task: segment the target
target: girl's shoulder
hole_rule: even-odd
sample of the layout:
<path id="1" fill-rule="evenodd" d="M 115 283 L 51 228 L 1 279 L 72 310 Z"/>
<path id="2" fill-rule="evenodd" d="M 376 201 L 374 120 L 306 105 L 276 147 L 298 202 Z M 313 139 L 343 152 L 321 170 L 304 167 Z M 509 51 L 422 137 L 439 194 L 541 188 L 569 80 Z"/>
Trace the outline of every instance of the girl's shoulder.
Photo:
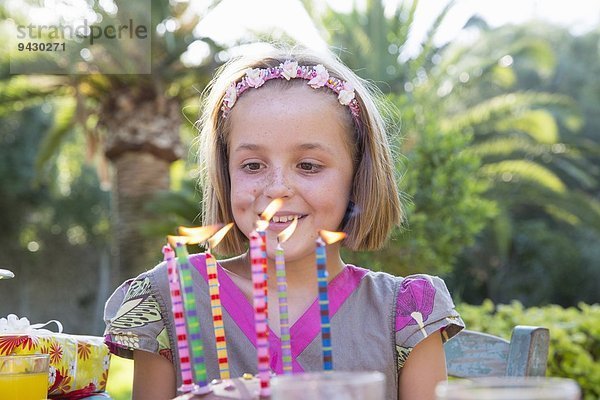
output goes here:
<path id="1" fill-rule="evenodd" d="M 443 279 L 435 275 L 421 274 L 415 274 L 404 276 L 398 276 L 382 271 L 375 271 L 349 265 L 348 267 L 354 271 L 354 274 L 360 274 L 364 275 L 363 281 L 372 283 L 372 284 L 389 287 L 394 287 L 398 297 L 403 296 L 403 297 L 413 295 L 418 292 L 431 295 L 436 292 L 451 298 L 450 293 Z"/>
<path id="2" fill-rule="evenodd" d="M 395 321 L 395 331 L 405 333 L 410 332 L 409 336 L 419 331 L 423 332 L 426 325 L 431 325 L 431 329 L 438 329 L 448 326 L 455 326 L 445 340 L 457 333 L 465 325 L 456 310 L 452 296 L 443 279 L 437 276 L 425 274 L 415 274 L 402 277 L 393 275 L 386 272 L 369 270 L 353 266 L 348 266 L 354 274 L 362 275 L 361 287 L 363 292 L 372 298 L 377 297 L 381 304 L 391 304 Z"/>
<path id="3" fill-rule="evenodd" d="M 164 321 L 169 318 L 169 308 L 165 300 L 163 287 L 166 283 L 168 291 L 168 280 L 166 263 L 161 263 L 154 268 L 126 281 L 114 291 L 105 304 L 104 317 L 106 328 L 104 333 L 105 342 L 113 354 L 132 359 L 134 350 L 142 350 L 162 354 L 168 359 L 172 359 L 168 334 Z"/>
<path id="4" fill-rule="evenodd" d="M 424 274 L 416 274 L 401 278 L 397 293 L 395 316 L 396 343 L 404 347 L 411 348 L 434 332 L 441 332 L 444 343 L 464 328 L 464 323 L 456 309 L 451 295 L 443 279 L 436 276 Z"/>
<path id="5" fill-rule="evenodd" d="M 399 291 L 405 291 L 409 288 L 418 287 L 432 287 L 444 291 L 448 291 L 444 280 L 438 276 L 425 274 L 413 274 L 405 276 L 397 276 L 384 271 L 376 271 L 351 265 L 346 266 L 354 276 L 359 276 L 367 282 L 372 282 L 380 285 L 397 286 Z"/>

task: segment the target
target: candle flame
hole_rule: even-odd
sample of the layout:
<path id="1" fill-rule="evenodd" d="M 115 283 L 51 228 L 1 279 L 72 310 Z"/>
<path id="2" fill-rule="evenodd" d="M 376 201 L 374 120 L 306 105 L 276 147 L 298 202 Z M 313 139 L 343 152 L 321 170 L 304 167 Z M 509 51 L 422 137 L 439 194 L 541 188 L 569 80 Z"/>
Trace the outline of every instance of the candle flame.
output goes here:
<path id="1" fill-rule="evenodd" d="M 194 237 L 184 236 L 168 235 L 167 240 L 169 244 L 173 248 L 174 248 L 179 244 L 185 245 L 188 244 L 195 244 L 200 243 L 200 241 L 196 241 L 195 242 Z"/>
<path id="2" fill-rule="evenodd" d="M 279 243 L 283 243 L 289 239 L 289 238 L 294 232 L 297 226 L 298 219 L 297 216 L 296 216 L 290 225 L 281 232 L 278 235 L 278 241 Z"/>
<path id="3" fill-rule="evenodd" d="M 343 239 L 347 236 L 346 233 L 342 232 L 337 232 L 324 230 L 320 230 L 319 233 L 320 236 L 326 244 L 332 244 L 337 242 Z"/>
<path id="4" fill-rule="evenodd" d="M 218 231 L 211 237 L 208 240 L 210 248 L 212 248 L 216 247 L 225 236 L 232 227 L 233 227 L 234 223 L 229 223 L 223 227 Z"/>
<path id="5" fill-rule="evenodd" d="M 281 198 L 277 198 L 272 201 L 271 202 L 265 209 L 262 213 L 261 215 L 261 219 L 268 222 L 281 207 L 283 203 L 283 201 Z"/>
<path id="6" fill-rule="evenodd" d="M 260 219 L 256 221 L 255 226 L 256 230 L 259 231 L 264 231 L 268 228 L 269 224 L 269 221 Z"/>
<path id="7" fill-rule="evenodd" d="M 188 227 L 180 226 L 178 229 L 179 234 L 183 236 L 187 236 L 197 238 L 198 241 L 193 243 L 200 243 L 204 242 L 212 236 L 224 225 L 222 224 L 216 224 L 212 225 L 198 227 Z"/>

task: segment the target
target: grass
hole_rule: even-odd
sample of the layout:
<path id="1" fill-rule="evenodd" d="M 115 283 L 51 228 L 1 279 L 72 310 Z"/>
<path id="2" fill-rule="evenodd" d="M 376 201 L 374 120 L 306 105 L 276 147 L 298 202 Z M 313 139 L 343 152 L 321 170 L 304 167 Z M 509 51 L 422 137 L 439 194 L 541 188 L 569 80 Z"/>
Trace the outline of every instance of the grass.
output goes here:
<path id="1" fill-rule="evenodd" d="M 133 377 L 133 361 L 112 355 L 111 354 L 111 359 L 106 392 L 115 400 L 131 400 Z"/>

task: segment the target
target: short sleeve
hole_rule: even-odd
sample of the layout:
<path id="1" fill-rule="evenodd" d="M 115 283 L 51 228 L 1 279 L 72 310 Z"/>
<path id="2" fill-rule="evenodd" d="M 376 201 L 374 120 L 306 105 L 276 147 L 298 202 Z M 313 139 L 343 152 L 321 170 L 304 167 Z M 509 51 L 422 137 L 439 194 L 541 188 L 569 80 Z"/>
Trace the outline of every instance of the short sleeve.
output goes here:
<path id="1" fill-rule="evenodd" d="M 395 332 L 396 347 L 398 359 L 398 368 L 402 367 L 412 349 L 420 342 L 433 333 L 440 332 L 444 343 L 461 331 L 464 327 L 464 323 L 456 310 L 449 292 L 443 280 L 438 277 L 426 275 L 412 275 L 403 279 L 398 288 L 396 307 Z"/>
<path id="2" fill-rule="evenodd" d="M 125 358 L 133 358 L 133 350 L 141 350 L 161 354 L 172 361 L 172 356 L 167 331 L 163 321 L 163 312 L 157 300 L 149 277 L 142 275 L 134 280 L 126 281 L 111 295 L 105 306 L 104 320 L 106 324 L 105 334 L 105 341 L 112 353 Z"/>

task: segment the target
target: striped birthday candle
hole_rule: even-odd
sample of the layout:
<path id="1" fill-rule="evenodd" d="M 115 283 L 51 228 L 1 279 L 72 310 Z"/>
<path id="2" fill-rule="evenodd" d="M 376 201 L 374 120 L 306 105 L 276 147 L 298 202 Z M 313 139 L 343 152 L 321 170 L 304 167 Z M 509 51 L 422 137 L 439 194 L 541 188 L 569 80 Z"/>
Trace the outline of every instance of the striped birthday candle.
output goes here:
<path id="1" fill-rule="evenodd" d="M 167 266 L 169 282 L 172 311 L 174 318 L 177 341 L 178 355 L 179 355 L 182 384 L 179 390 L 184 393 L 190 392 L 194 387 L 187 336 L 187 332 L 179 279 L 176 262 L 173 249 L 167 245 L 162 249 Z"/>
<path id="2" fill-rule="evenodd" d="M 331 329 L 329 311 L 329 303 L 327 287 L 327 281 L 328 273 L 326 267 L 326 246 L 324 241 L 319 237 L 316 242 L 316 260 L 317 272 L 318 294 L 318 298 L 320 313 L 322 344 L 323 371 L 329 371 L 333 370 L 332 344 L 331 341 Z"/>
<path id="3" fill-rule="evenodd" d="M 289 321 L 287 291 L 286 271 L 285 270 L 284 251 L 279 243 L 276 250 L 276 274 L 278 295 L 280 324 L 280 332 L 282 355 L 283 370 L 284 374 L 292 374 L 292 358 Z"/>
<path id="4" fill-rule="evenodd" d="M 255 322 L 257 358 L 258 362 L 258 376 L 260 384 L 260 396 L 270 396 L 270 362 L 268 336 L 268 328 L 267 307 L 266 290 L 267 282 L 265 278 L 266 256 L 266 246 L 262 236 L 257 231 L 253 231 L 250 236 L 250 248 L 251 264 L 253 287 L 253 302 Z"/>
<path id="5" fill-rule="evenodd" d="M 217 354 L 220 374 L 220 379 L 229 379 L 230 375 L 227 350 L 225 332 L 223 322 L 222 310 L 218 278 L 218 273 L 216 259 L 208 250 L 206 253 L 206 263 L 210 298 L 213 321 L 213 326 L 215 337 Z"/>
<path id="6" fill-rule="evenodd" d="M 191 364 L 195 381 L 199 388 L 194 388 L 194 393 L 205 393 L 210 391 L 207 380 L 207 375 L 204 354 L 204 349 L 200 329 L 200 324 L 196 308 L 196 299 L 193 288 L 193 282 L 191 272 L 191 267 L 189 261 L 189 255 L 185 246 L 178 243 L 175 250 L 178 260 L 179 269 L 181 280 L 182 295 L 187 327 L 188 337 L 191 356 Z"/>

